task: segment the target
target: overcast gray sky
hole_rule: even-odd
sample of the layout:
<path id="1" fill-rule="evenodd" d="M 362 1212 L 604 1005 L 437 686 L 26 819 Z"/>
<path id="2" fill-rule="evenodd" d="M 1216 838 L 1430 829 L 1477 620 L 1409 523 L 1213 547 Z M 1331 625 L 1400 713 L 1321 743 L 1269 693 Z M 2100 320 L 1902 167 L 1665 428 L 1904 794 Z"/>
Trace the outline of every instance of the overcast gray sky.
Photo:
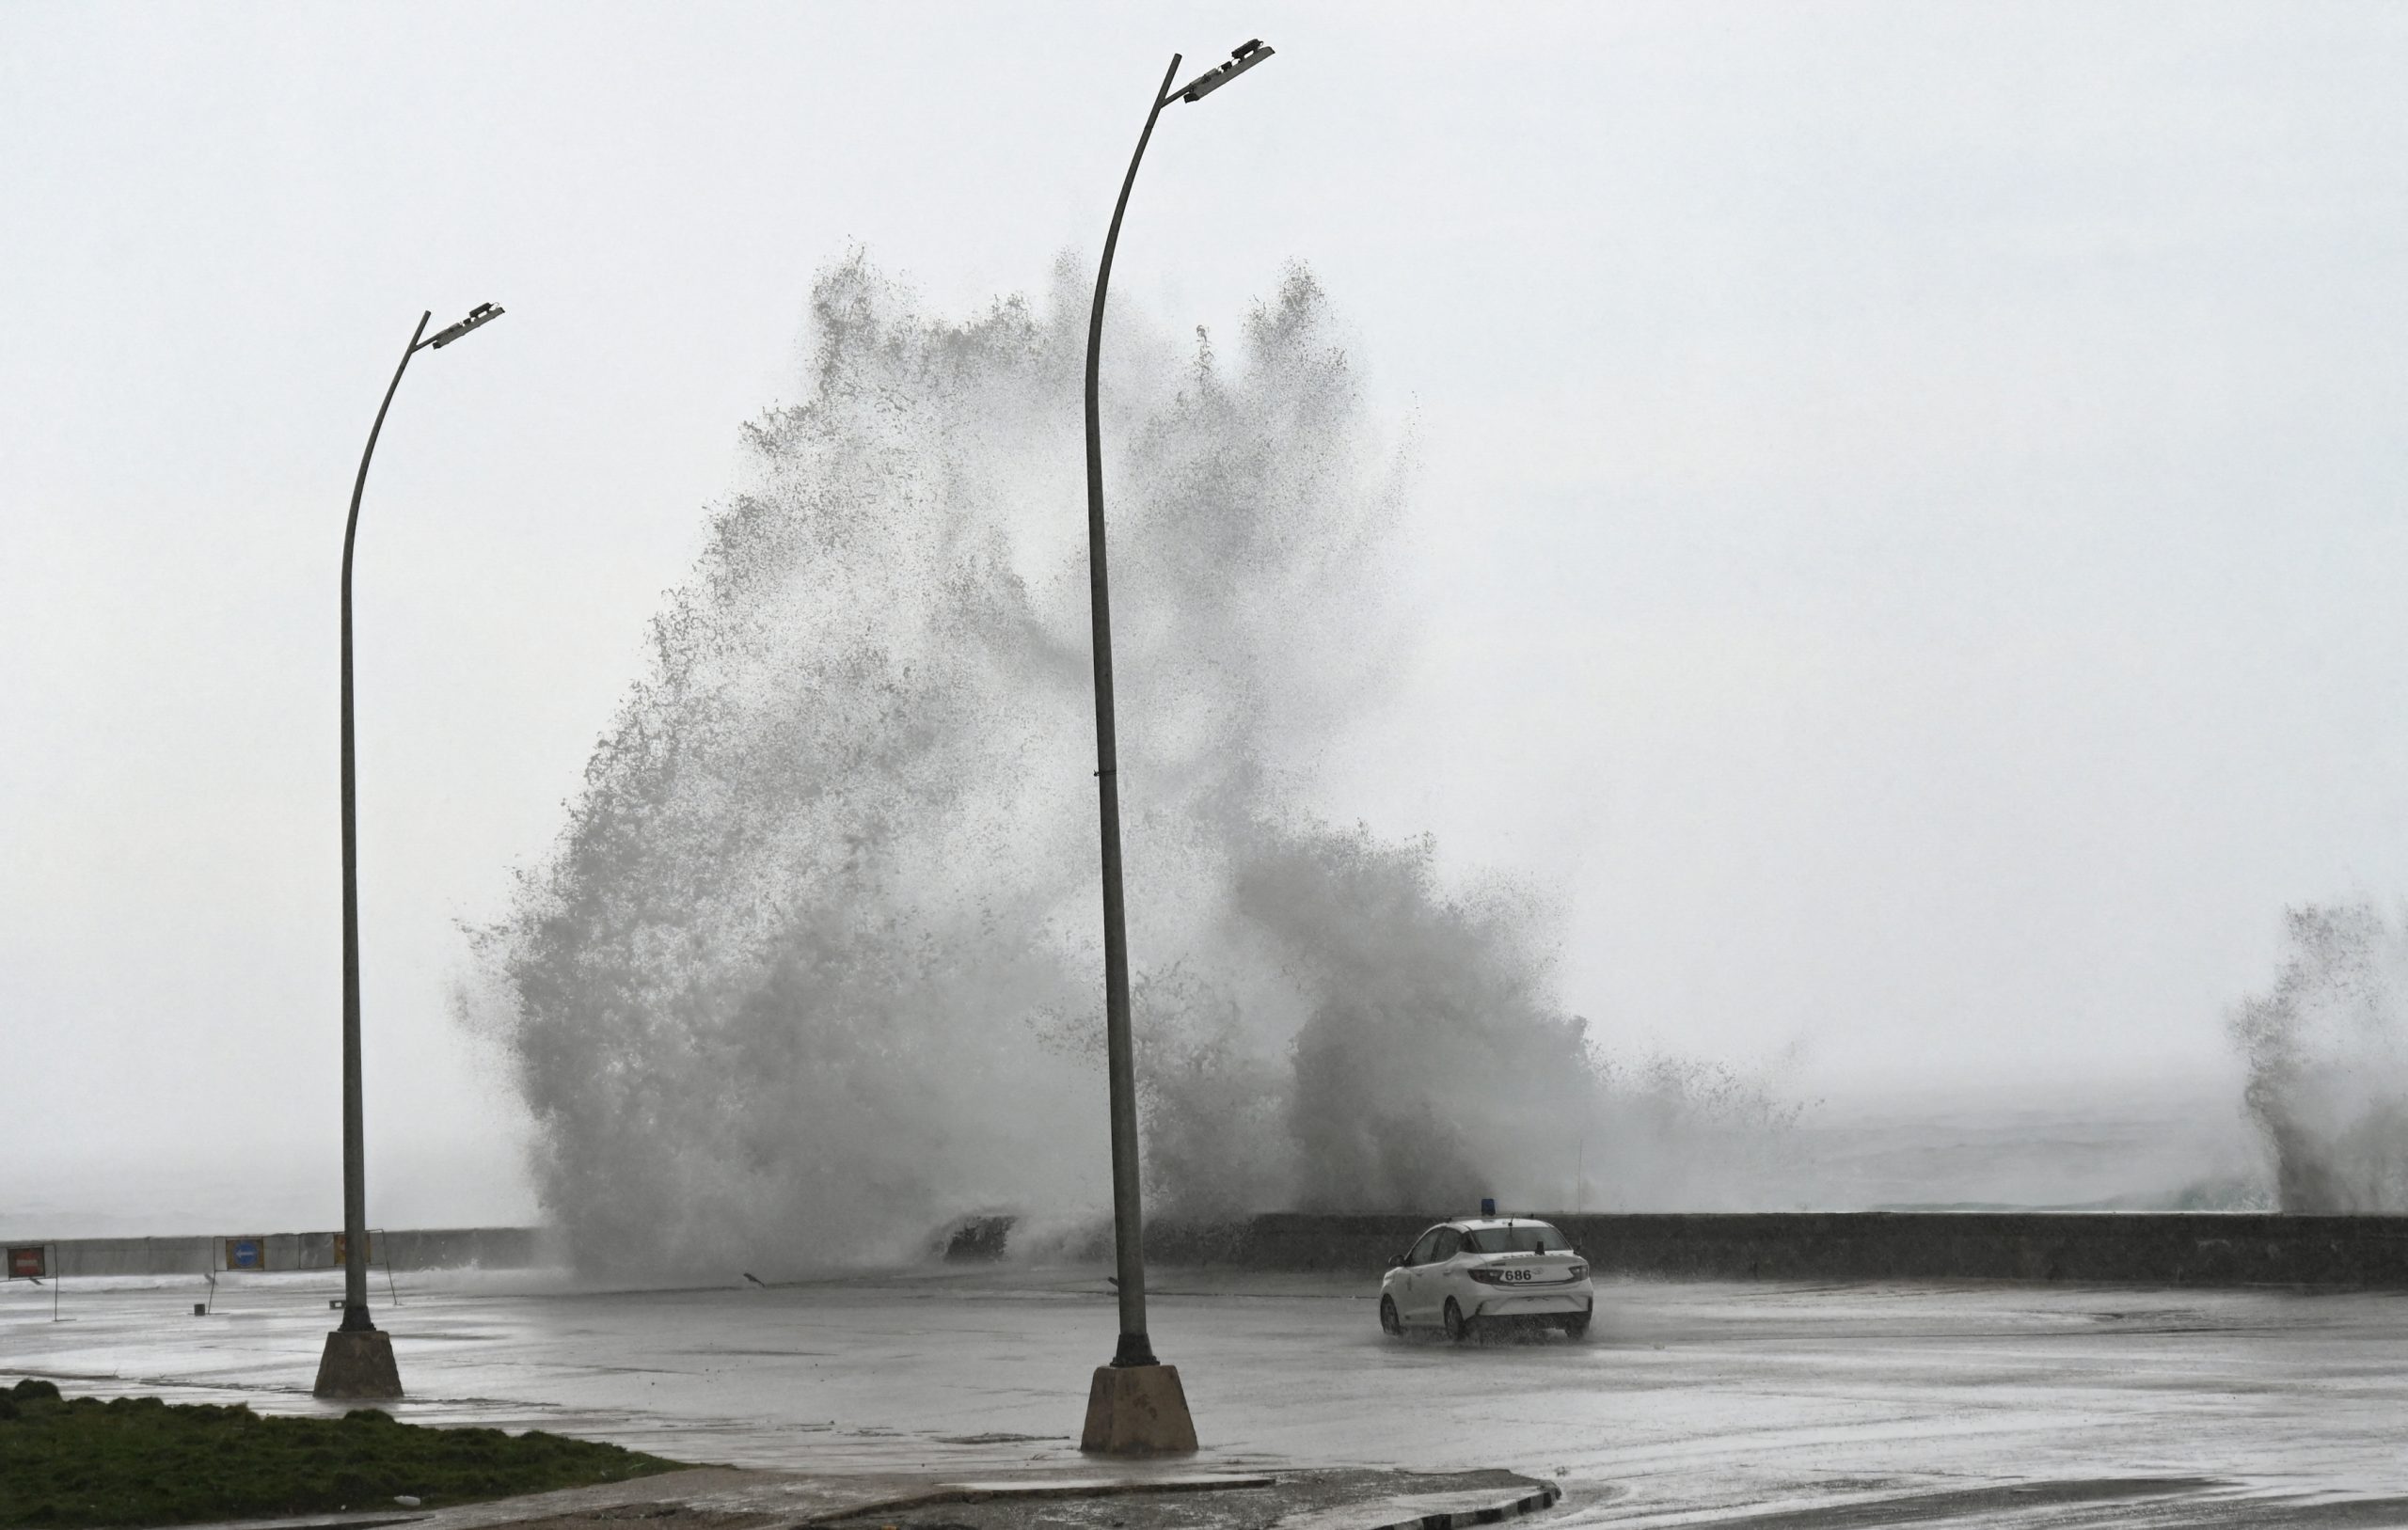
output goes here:
<path id="1" fill-rule="evenodd" d="M 857 245 L 953 311 L 1043 284 L 1058 252 L 1094 253 L 1148 94 L 1174 49 L 1200 67 L 1259 34 L 1280 56 L 1160 134 L 1123 243 L 1115 295 L 1166 327 L 1230 326 L 1291 258 L 1311 263 L 1354 327 L 1380 412 L 1417 443 L 1413 580 L 1430 624 L 1393 704 L 1326 769 L 1323 809 L 1392 833 L 1434 830 L 1450 869 L 1530 875 L 1561 907 L 1565 997 L 1612 1041 L 1764 1065 L 1803 1095 L 2213 1074 L 2225 1005 L 2268 977 L 2286 902 L 2408 892 L 2408 9 L 2385 5 L 1251 6 L 58 6 L 0 8 L 0 1207 L 147 1210 L 179 1175 L 265 1217 L 338 1212 L 334 592 L 344 500 L 376 398 L 419 312 L 504 303 L 501 323 L 413 364 L 370 484 L 358 572 L 372 1207 L 391 1223 L 518 1214 L 524 1190 L 470 1165 L 508 1146 L 514 1108 L 444 1010 L 462 939 L 544 847 L 638 658 L 642 623 L 698 547 L 702 509 L 731 483 L 737 422 L 797 390 L 796 344 L 812 272 Z"/>

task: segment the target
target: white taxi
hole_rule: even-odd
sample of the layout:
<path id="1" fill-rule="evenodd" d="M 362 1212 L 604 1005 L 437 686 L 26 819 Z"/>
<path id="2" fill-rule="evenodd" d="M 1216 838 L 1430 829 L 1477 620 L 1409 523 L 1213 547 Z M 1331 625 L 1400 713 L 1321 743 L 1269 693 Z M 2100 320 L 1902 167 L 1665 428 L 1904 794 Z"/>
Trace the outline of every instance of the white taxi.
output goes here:
<path id="1" fill-rule="evenodd" d="M 1519 1218 L 1480 1218 L 1445 1222 L 1430 1228 L 1386 1272 L 1381 1285 L 1380 1319 L 1383 1330 L 1393 1336 L 1416 1327 L 1438 1327 L 1455 1341 L 1469 1337 L 1477 1326 L 1507 1323 L 1555 1326 L 1576 1339 L 1587 1332 L 1594 1303 L 1587 1262 L 1556 1227 L 1542 1221 Z"/>

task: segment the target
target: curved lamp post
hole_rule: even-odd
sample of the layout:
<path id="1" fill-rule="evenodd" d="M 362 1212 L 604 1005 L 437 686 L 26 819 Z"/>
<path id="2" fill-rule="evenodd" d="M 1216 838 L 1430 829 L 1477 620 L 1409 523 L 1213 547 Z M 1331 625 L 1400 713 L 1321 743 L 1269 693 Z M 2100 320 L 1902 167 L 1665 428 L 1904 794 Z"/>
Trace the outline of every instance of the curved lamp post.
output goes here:
<path id="1" fill-rule="evenodd" d="M 345 532 L 341 578 L 341 791 L 342 889 L 342 1068 L 345 1301 L 341 1327 L 328 1335 L 314 1390 L 319 1396 L 393 1397 L 403 1395 L 388 1335 L 377 1330 L 369 1316 L 367 1276 L 370 1252 L 365 1210 L 353 666 L 352 573 L 360 503 L 371 460 L 387 414 L 411 357 L 422 349 L 441 348 L 504 313 L 497 305 L 482 304 L 460 322 L 428 339 L 421 339 L 432 313 L 423 311 L 376 415 L 356 479 Z"/>
<path id="2" fill-rule="evenodd" d="M 1085 372 L 1085 418 L 1107 1009 L 1107 1049 L 1119 1337 L 1115 1359 L 1095 1373 L 1081 1449 L 1116 1455 L 1196 1450 L 1197 1443 L 1175 1368 L 1158 1363 L 1150 1345 L 1146 1320 L 1138 1130 L 1134 1089 L 1128 954 L 1125 930 L 1098 390 L 1102 322 L 1115 247 L 1139 165 L 1159 116 L 1174 100 L 1194 103 L 1274 55 L 1257 39 L 1234 50 L 1228 61 L 1178 88 L 1171 87 L 1181 59 L 1175 54 L 1149 110 L 1111 219 L 1094 293 Z"/>

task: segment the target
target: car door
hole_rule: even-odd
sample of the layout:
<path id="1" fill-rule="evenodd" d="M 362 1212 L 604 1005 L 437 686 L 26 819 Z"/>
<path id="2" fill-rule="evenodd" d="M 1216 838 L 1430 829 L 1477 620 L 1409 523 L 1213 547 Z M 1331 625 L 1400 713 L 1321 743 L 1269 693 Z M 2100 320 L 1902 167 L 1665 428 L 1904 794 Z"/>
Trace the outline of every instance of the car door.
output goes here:
<path id="1" fill-rule="evenodd" d="M 1434 1227 L 1426 1232 L 1408 1254 L 1399 1283 L 1398 1305 L 1401 1317 L 1407 1323 L 1427 1322 L 1431 1302 L 1422 1290 L 1430 1276 L 1433 1258 L 1440 1232 L 1445 1229 Z"/>
<path id="2" fill-rule="evenodd" d="M 1436 1230 L 1427 1263 L 1416 1270 L 1425 1322 L 1442 1322 L 1444 1303 L 1458 1283 L 1453 1280 L 1464 1241 L 1462 1232 L 1452 1227 L 1442 1227 Z M 1471 1301 L 1463 1299 L 1461 1305 L 1465 1312 L 1471 1311 Z"/>

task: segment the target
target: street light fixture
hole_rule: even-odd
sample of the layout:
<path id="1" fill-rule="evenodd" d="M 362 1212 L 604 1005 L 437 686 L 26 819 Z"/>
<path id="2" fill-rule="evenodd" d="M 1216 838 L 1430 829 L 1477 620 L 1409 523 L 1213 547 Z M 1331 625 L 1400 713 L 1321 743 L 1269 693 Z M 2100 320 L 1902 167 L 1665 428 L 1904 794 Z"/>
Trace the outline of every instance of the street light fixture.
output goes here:
<path id="1" fill-rule="evenodd" d="M 1139 1155 L 1120 841 L 1099 400 L 1101 329 L 1114 251 L 1139 165 L 1158 118 L 1173 101 L 1196 102 L 1270 56 L 1274 51 L 1255 39 L 1233 51 L 1229 60 L 1177 89 L 1170 87 L 1181 59 L 1175 54 L 1149 109 L 1109 226 L 1094 293 L 1085 374 L 1085 411 L 1092 616 L 1107 1004 L 1107 1053 L 1117 1278 L 1120 1332 L 1115 1359 L 1094 1373 L 1082 1450 L 1112 1454 L 1193 1452 L 1198 1445 L 1175 1367 L 1160 1364 L 1151 1348 L 1146 1323 Z"/>
<path id="2" fill-rule="evenodd" d="M 326 1397 L 399 1397 L 403 1393 L 388 1335 L 374 1327 L 368 1310 L 369 1238 L 365 1212 L 354 708 L 352 584 L 355 542 L 364 484 L 382 425 L 410 358 L 421 349 L 441 347 L 502 314 L 501 308 L 486 303 L 430 339 L 421 339 L 432 313 L 423 311 L 377 413 L 356 478 L 345 532 L 341 579 L 341 792 L 342 889 L 342 1068 L 345 1301 L 341 1325 L 328 1335 L 313 1391 Z"/>
<path id="3" fill-rule="evenodd" d="M 1247 70 L 1273 55 L 1275 51 L 1258 39 L 1253 39 L 1233 51 L 1229 61 L 1197 78 L 1176 93 L 1181 101 L 1192 103 Z"/>
<path id="4" fill-rule="evenodd" d="M 482 304 L 471 309 L 467 317 L 440 332 L 426 343 L 428 348 L 440 349 L 472 330 L 502 315 L 505 310 L 493 304 Z"/>

